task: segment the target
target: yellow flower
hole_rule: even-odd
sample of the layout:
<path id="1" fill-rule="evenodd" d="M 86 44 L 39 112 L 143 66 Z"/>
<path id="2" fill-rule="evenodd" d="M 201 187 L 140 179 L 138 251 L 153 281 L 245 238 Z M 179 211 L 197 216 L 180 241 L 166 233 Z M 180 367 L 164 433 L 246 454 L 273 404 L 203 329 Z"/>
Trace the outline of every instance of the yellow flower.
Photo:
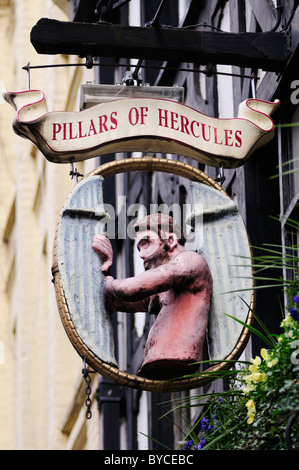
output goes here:
<path id="1" fill-rule="evenodd" d="M 256 411 L 255 404 L 253 400 L 251 399 L 249 399 L 246 403 L 245 405 L 247 408 L 249 410 L 247 411 L 252 413 L 253 412 L 255 413 Z"/>
<path id="2" fill-rule="evenodd" d="M 266 362 L 268 367 L 270 367 L 270 368 L 277 364 L 278 360 L 277 358 L 273 359 L 272 360 L 272 355 L 271 351 L 270 353 L 264 348 L 262 348 L 261 351 L 261 355 Z M 278 340 L 279 342 L 279 339 Z"/>
<path id="3" fill-rule="evenodd" d="M 255 359 L 252 358 L 249 360 L 253 363 L 248 367 L 249 371 L 253 373 L 258 371 L 259 366 L 261 363 L 261 358 L 258 356 L 256 356 Z"/>
<path id="4" fill-rule="evenodd" d="M 264 348 L 262 348 L 261 351 L 261 355 L 263 359 L 267 361 L 271 358 L 271 354 L 269 354 L 269 352 Z"/>
<path id="5" fill-rule="evenodd" d="M 254 365 L 257 367 L 261 364 L 261 358 L 258 356 L 256 356 L 255 359 L 251 358 L 250 360 L 253 364 Z"/>
<path id="6" fill-rule="evenodd" d="M 293 323 L 293 319 L 289 314 L 281 323 L 282 328 L 284 326 L 291 326 Z"/>
<path id="7" fill-rule="evenodd" d="M 254 419 L 254 415 L 250 415 L 247 420 L 247 423 L 250 424 L 252 423 Z"/>
<path id="8" fill-rule="evenodd" d="M 245 405 L 246 406 L 248 410 L 247 415 L 248 416 L 247 423 L 250 424 L 253 422 L 256 413 L 256 409 L 254 401 L 251 399 L 247 401 Z"/>
<path id="9" fill-rule="evenodd" d="M 256 372 L 252 374 L 251 373 L 251 378 L 253 382 L 265 382 L 267 380 L 267 376 L 266 373 Z"/>

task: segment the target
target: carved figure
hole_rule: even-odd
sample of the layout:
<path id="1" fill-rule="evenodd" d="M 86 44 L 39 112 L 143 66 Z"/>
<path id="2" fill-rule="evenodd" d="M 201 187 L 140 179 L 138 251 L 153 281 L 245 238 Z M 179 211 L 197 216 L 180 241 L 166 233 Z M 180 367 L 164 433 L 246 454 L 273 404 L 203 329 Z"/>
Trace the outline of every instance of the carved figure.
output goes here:
<path id="1" fill-rule="evenodd" d="M 207 324 L 213 285 L 212 277 L 208 266 L 202 255 L 184 248 L 185 237 L 177 223 L 170 217 L 163 214 L 152 214 L 142 219 L 135 227 L 137 240 L 137 247 L 144 264 L 145 271 L 133 277 L 122 279 L 115 279 L 109 275 L 109 268 L 112 263 L 112 249 L 109 239 L 102 235 L 95 235 L 93 242 L 93 248 L 99 255 L 103 263 L 102 270 L 105 275 L 105 301 L 107 311 L 111 314 L 117 311 L 136 312 L 147 311 L 155 316 L 155 320 L 148 337 L 144 351 L 144 358 L 138 375 L 152 379 L 164 379 L 177 378 L 195 371 L 199 367 L 193 363 L 200 361 L 202 357 L 202 350 Z"/>

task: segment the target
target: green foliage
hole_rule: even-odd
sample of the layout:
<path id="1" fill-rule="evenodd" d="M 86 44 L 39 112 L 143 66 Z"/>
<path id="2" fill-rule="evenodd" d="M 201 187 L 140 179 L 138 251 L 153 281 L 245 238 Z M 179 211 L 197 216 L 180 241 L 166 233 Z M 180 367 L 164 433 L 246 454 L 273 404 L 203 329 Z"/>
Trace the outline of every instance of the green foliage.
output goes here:
<path id="1" fill-rule="evenodd" d="M 229 389 L 220 393 L 213 393 L 195 397 L 189 402 L 181 403 L 180 407 L 200 406 L 205 409 L 200 418 L 185 435 L 186 450 L 276 450 L 299 449 L 299 308 L 299 267 L 298 246 L 293 246 L 283 255 L 280 246 L 269 245 L 263 248 L 264 253 L 253 258 L 253 267 L 258 288 L 263 287 L 280 286 L 288 302 L 286 318 L 281 322 L 281 335 L 273 335 L 264 328 L 265 335 L 249 326 L 253 334 L 258 334 L 263 340 L 268 349 L 263 348 L 258 356 L 247 362 L 239 362 L 234 369 L 225 372 L 225 377 L 230 379 Z M 279 272 L 283 269 L 288 275 L 284 278 L 280 277 L 270 278 L 266 276 L 269 268 Z M 299 223 L 288 219 L 287 226 L 298 231 Z M 259 286 L 259 281 L 263 281 L 263 286 Z M 265 286 L 267 279 L 270 283 Z"/>
<path id="2" fill-rule="evenodd" d="M 221 399 L 214 396 L 210 398 L 206 413 L 211 417 L 216 415 L 219 424 L 210 432 L 206 436 L 204 450 L 224 449 L 229 450 L 280 450 L 287 449 L 286 430 L 289 419 L 293 416 L 299 416 L 299 382 L 298 378 L 299 364 L 299 321 L 289 316 L 281 323 L 284 331 L 277 339 L 276 346 L 271 350 L 261 349 L 261 355 L 251 360 L 249 365 L 243 364 L 238 377 L 231 382 L 231 389 L 236 393 L 223 393 Z M 291 440 L 294 448 L 299 448 L 298 417 L 291 429 Z"/>
<path id="3" fill-rule="evenodd" d="M 187 450 L 286 450 L 288 446 L 286 431 L 289 422 L 294 418 L 291 428 L 290 438 L 293 448 L 299 448 L 299 382 L 298 378 L 299 364 L 299 321 L 289 315 L 282 323 L 283 333 L 277 337 L 275 346 L 271 350 L 261 349 L 261 356 L 257 356 L 248 363 L 240 363 L 240 370 L 233 374 L 229 390 L 218 394 L 205 395 L 208 400 L 205 406 L 205 412 L 185 436 Z M 203 397 L 198 397 L 197 406 Z M 199 426 L 199 432 L 194 432 Z M 186 407 L 191 406 L 185 403 Z"/>

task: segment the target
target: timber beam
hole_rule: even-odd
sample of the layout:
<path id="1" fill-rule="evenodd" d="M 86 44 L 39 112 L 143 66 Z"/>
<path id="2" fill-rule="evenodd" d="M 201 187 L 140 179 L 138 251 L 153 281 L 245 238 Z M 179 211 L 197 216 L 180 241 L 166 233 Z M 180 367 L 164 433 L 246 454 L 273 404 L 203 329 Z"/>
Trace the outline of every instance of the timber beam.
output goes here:
<path id="1" fill-rule="evenodd" d="M 262 69 L 266 71 L 281 72 L 285 66 L 290 52 L 287 34 L 280 32 L 237 33 L 223 32 L 206 32 L 181 28 L 173 28 L 135 27 L 104 23 L 93 23 L 63 22 L 42 17 L 31 30 L 31 43 L 39 54 L 61 54 L 97 57 L 130 58 L 149 60 L 174 60 L 178 62 L 185 62 L 203 64 L 223 64 Z"/>

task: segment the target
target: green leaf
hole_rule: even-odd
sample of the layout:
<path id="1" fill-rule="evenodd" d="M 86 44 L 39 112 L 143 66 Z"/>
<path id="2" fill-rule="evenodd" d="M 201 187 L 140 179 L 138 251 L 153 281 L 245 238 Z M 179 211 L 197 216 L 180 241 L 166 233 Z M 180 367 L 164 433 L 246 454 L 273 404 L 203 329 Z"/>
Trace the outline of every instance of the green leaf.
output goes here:
<path id="1" fill-rule="evenodd" d="M 259 331 L 250 325 L 228 314 L 224 314 L 227 316 L 233 319 L 244 326 L 261 339 L 271 348 L 273 347 L 273 343 L 272 342 L 268 340 L 268 338 Z"/>

